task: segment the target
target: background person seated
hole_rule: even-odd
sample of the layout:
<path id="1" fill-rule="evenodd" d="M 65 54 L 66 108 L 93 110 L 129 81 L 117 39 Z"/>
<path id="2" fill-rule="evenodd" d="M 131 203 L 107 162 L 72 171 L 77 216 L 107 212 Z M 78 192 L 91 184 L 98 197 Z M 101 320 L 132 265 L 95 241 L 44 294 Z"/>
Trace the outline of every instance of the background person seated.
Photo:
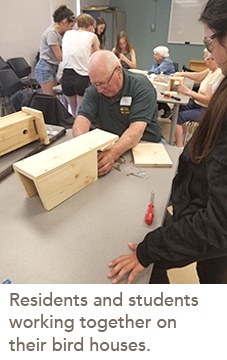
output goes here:
<path id="1" fill-rule="evenodd" d="M 199 122 L 202 117 L 204 111 L 208 105 L 211 98 L 213 94 L 217 88 L 224 77 L 221 70 L 218 65 L 212 57 L 212 55 L 204 48 L 204 58 L 207 68 L 207 69 L 200 72 L 178 72 L 173 76 L 182 76 L 197 81 L 201 81 L 198 92 L 191 90 L 184 84 L 178 84 L 178 91 L 184 94 L 189 95 L 191 99 L 187 105 L 181 105 L 179 112 L 178 120 L 175 132 L 175 144 L 180 147 L 183 147 L 183 142 L 187 127 L 186 122 L 191 121 L 195 121 Z"/>
<path id="2" fill-rule="evenodd" d="M 170 57 L 169 50 L 166 46 L 157 46 L 157 47 L 153 49 L 153 56 L 154 60 L 152 66 L 148 71 L 148 74 L 153 74 L 151 73 L 157 74 L 161 74 L 169 75 L 175 72 L 175 70 L 173 62 Z"/>
<path id="3" fill-rule="evenodd" d="M 153 49 L 153 54 L 154 60 L 152 66 L 148 71 L 148 74 L 160 74 L 169 75 L 173 73 L 175 73 L 175 68 L 173 62 L 170 57 L 169 50 L 166 46 L 157 46 L 157 47 Z M 158 103 L 158 110 L 164 109 L 164 113 L 160 116 L 163 118 L 167 118 L 171 115 L 171 111 L 170 108 L 167 103 Z"/>
<path id="4" fill-rule="evenodd" d="M 136 54 L 134 49 L 131 44 L 130 40 L 126 32 L 122 31 L 117 35 L 116 43 L 115 47 L 112 50 L 116 56 L 120 59 L 122 67 L 126 69 L 136 69 Z"/>

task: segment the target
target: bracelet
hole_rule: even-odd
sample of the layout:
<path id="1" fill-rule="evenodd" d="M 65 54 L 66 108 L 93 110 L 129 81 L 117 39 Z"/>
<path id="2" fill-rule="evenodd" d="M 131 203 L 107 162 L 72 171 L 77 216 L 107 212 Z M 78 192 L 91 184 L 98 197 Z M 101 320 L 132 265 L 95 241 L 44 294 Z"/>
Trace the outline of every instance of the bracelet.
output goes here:
<path id="1" fill-rule="evenodd" d="M 193 90 L 189 90 L 187 94 L 188 95 L 190 95 L 192 91 Z"/>

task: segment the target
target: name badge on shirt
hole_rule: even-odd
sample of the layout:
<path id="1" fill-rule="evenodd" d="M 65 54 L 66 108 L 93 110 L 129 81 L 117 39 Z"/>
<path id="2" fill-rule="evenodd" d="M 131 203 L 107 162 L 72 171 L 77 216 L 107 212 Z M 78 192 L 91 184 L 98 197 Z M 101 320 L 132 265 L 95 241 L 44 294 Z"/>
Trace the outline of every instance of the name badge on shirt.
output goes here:
<path id="1" fill-rule="evenodd" d="M 130 113 L 130 108 L 129 107 L 125 107 L 121 106 L 120 109 L 121 114 L 125 115 L 129 115 Z"/>
<path id="2" fill-rule="evenodd" d="M 128 96 L 125 96 L 121 98 L 120 102 L 120 106 L 130 106 L 132 102 L 132 97 Z"/>

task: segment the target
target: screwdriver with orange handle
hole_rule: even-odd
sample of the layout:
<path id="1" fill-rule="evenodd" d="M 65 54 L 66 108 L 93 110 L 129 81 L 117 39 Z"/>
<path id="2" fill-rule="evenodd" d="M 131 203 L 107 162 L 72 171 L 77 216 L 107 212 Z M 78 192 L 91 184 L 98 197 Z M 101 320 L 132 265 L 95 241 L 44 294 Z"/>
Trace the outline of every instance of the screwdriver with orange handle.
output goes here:
<path id="1" fill-rule="evenodd" d="M 151 192 L 150 202 L 148 206 L 148 207 L 145 218 L 145 222 L 149 225 L 151 225 L 153 221 L 154 215 L 154 191 Z"/>

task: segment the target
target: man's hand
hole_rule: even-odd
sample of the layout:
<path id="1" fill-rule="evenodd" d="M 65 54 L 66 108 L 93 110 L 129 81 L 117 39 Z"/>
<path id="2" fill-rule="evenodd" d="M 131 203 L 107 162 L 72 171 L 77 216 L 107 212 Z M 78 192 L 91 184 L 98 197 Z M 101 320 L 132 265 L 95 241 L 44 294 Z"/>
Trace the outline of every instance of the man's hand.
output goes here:
<path id="1" fill-rule="evenodd" d="M 98 176 L 101 176 L 106 174 L 109 172 L 110 172 L 114 165 L 115 159 L 112 152 L 111 153 L 111 149 L 103 151 L 101 151 L 98 155 Z"/>
<path id="2" fill-rule="evenodd" d="M 113 281 L 114 284 L 118 283 L 125 275 L 129 273 L 128 279 L 127 280 L 127 284 L 131 284 L 137 275 L 137 274 L 144 270 L 144 267 L 140 264 L 136 255 L 136 252 L 137 244 L 133 244 L 129 243 L 130 250 L 134 250 L 132 254 L 124 255 L 120 256 L 109 263 L 108 266 L 113 268 L 107 275 L 108 278 L 113 278 L 116 274 L 116 276 Z"/>

